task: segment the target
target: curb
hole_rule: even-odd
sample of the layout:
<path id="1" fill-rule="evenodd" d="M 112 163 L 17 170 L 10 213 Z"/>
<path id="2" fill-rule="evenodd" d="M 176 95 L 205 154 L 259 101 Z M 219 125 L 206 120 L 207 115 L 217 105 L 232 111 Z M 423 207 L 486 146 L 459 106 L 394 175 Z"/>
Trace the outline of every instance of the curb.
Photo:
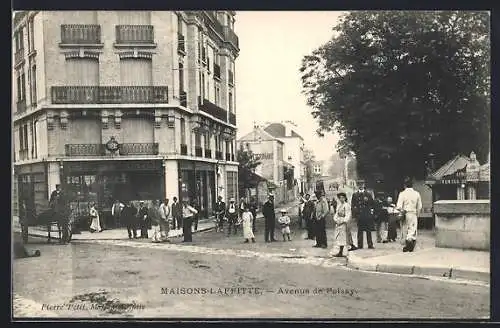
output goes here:
<path id="1" fill-rule="evenodd" d="M 442 266 L 428 266 L 416 265 L 418 266 L 399 264 L 390 264 L 378 263 L 374 260 L 361 258 L 352 254 L 348 254 L 347 259 L 347 267 L 354 270 L 378 272 L 422 276 L 430 276 L 454 279 L 478 281 L 490 283 L 490 272 L 480 271 L 475 268 L 457 268 Z"/>

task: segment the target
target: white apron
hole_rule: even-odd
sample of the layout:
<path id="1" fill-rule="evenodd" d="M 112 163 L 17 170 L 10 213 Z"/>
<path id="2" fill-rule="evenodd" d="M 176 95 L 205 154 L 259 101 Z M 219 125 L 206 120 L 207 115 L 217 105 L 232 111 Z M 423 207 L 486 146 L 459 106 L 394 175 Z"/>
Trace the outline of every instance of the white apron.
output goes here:
<path id="1" fill-rule="evenodd" d="M 242 215 L 243 235 L 245 239 L 250 239 L 255 238 L 252 230 L 252 226 L 253 216 L 251 212 L 243 212 Z"/>

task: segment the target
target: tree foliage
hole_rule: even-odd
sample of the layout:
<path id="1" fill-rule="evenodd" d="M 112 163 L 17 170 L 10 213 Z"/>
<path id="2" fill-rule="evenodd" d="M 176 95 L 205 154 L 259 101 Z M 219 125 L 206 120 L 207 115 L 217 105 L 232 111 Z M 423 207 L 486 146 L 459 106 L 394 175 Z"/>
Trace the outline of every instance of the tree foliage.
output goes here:
<path id="1" fill-rule="evenodd" d="M 244 149 L 242 145 L 241 146 L 237 153 L 237 160 L 239 163 L 238 175 L 239 183 L 239 190 L 245 190 L 256 187 L 259 181 L 256 179 L 254 174 L 255 170 L 261 163 L 258 159 L 253 153 L 250 149 Z"/>
<path id="2" fill-rule="evenodd" d="M 358 173 L 369 180 L 381 178 L 388 183 L 398 183 L 405 174 L 422 179 L 427 161 L 433 155 L 437 165 L 449 160 L 454 154 L 476 152 L 480 160 L 485 161 L 489 150 L 490 110 L 490 60 L 489 15 L 485 12 L 455 12 L 447 11 L 419 12 L 373 11 L 346 13 L 334 30 L 334 35 L 331 40 L 304 58 L 301 68 L 303 91 L 323 134 L 335 130 L 341 135 L 337 148 L 340 154 L 352 152 L 356 155 Z"/>

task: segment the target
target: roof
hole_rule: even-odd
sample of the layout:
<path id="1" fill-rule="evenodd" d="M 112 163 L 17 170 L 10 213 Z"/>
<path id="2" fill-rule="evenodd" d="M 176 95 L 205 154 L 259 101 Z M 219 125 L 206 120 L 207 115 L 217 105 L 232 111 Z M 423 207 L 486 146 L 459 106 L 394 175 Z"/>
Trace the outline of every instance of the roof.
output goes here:
<path id="1" fill-rule="evenodd" d="M 258 141 L 259 137 L 261 141 L 266 141 L 275 140 L 279 142 L 279 143 L 283 143 L 283 142 L 267 132 L 261 128 L 256 128 L 247 134 L 238 139 L 238 142 L 246 141 L 249 142 L 254 141 Z"/>
<path id="2" fill-rule="evenodd" d="M 297 138 L 304 139 L 292 129 L 291 130 L 291 136 L 286 136 L 286 127 L 284 124 L 280 123 L 272 123 L 263 129 L 267 132 L 277 138 Z"/>
<path id="3" fill-rule="evenodd" d="M 466 166 L 470 161 L 469 157 L 467 157 L 463 155 L 457 155 L 452 159 L 450 160 L 437 170 L 429 175 L 429 178 L 432 179 L 439 180 L 446 176 L 450 175 L 456 172 L 465 168 Z"/>

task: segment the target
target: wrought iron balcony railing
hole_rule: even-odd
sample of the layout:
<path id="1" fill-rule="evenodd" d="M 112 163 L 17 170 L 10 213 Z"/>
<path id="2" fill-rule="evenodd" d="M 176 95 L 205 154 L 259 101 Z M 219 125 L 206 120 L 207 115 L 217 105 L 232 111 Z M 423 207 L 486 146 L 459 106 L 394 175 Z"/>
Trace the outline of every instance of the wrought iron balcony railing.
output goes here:
<path id="1" fill-rule="evenodd" d="M 216 78 L 220 79 L 221 75 L 219 74 L 221 74 L 220 65 L 219 65 L 215 63 L 214 64 L 214 78 Z"/>
<path id="2" fill-rule="evenodd" d="M 211 149 L 209 149 L 205 148 L 205 158 L 209 158 L 213 157 L 211 155 Z"/>
<path id="3" fill-rule="evenodd" d="M 195 156 L 200 157 L 202 157 L 202 147 L 195 147 Z"/>
<path id="4" fill-rule="evenodd" d="M 229 123 L 235 125 L 236 125 L 236 116 L 235 114 L 230 112 L 229 115 Z"/>
<path id="5" fill-rule="evenodd" d="M 178 33 L 178 52 L 185 54 L 185 36 L 180 33 Z"/>
<path id="6" fill-rule="evenodd" d="M 61 44 L 101 44 L 101 30 L 100 25 L 69 24 L 61 25 Z"/>
<path id="7" fill-rule="evenodd" d="M 17 112 L 22 112 L 26 110 L 26 100 L 22 99 L 24 100 L 18 100 L 16 106 Z"/>
<path id="8" fill-rule="evenodd" d="M 185 91 L 181 91 L 180 94 L 180 105 L 184 107 L 187 107 L 187 93 Z"/>
<path id="9" fill-rule="evenodd" d="M 129 43 L 132 44 L 154 44 L 154 29 L 152 25 L 116 25 L 116 43 L 119 44 Z"/>
<path id="10" fill-rule="evenodd" d="M 239 50 L 239 39 L 238 37 L 230 27 L 226 26 L 223 27 L 224 33 L 224 39 L 225 41 L 230 43 L 231 44 L 237 49 Z"/>
<path id="11" fill-rule="evenodd" d="M 216 151 L 215 154 L 216 159 L 220 159 L 221 160 L 223 159 L 222 152 L 220 151 Z"/>
<path id="12" fill-rule="evenodd" d="M 159 151 L 159 144 L 157 143 L 124 143 L 119 146 L 119 151 L 120 155 L 158 155 Z"/>
<path id="13" fill-rule="evenodd" d="M 227 111 L 212 103 L 209 100 L 205 99 L 202 101 L 201 97 L 198 97 L 199 109 L 204 112 L 213 116 L 218 119 L 223 120 L 221 121 L 227 122 Z"/>
<path id="14" fill-rule="evenodd" d="M 230 69 L 228 72 L 228 83 L 232 85 L 234 85 L 234 74 Z"/>
<path id="15" fill-rule="evenodd" d="M 164 86 L 53 86 L 51 89 L 51 98 L 53 104 L 120 104 L 133 103 L 137 104 L 160 103 L 168 103 L 168 87 Z"/>
<path id="16" fill-rule="evenodd" d="M 16 65 L 20 63 L 24 58 L 24 50 L 23 48 L 16 50 L 14 57 L 14 65 Z"/>
<path id="17" fill-rule="evenodd" d="M 225 155 L 225 159 L 226 161 L 230 161 L 231 159 L 231 154 L 230 153 L 226 153 Z"/>
<path id="18" fill-rule="evenodd" d="M 181 144 L 181 150 L 180 148 L 181 155 L 187 155 L 187 145 L 185 144 Z"/>
<path id="19" fill-rule="evenodd" d="M 65 155 L 68 156 L 98 156 L 105 155 L 105 145 L 103 144 L 66 144 L 65 147 Z"/>

